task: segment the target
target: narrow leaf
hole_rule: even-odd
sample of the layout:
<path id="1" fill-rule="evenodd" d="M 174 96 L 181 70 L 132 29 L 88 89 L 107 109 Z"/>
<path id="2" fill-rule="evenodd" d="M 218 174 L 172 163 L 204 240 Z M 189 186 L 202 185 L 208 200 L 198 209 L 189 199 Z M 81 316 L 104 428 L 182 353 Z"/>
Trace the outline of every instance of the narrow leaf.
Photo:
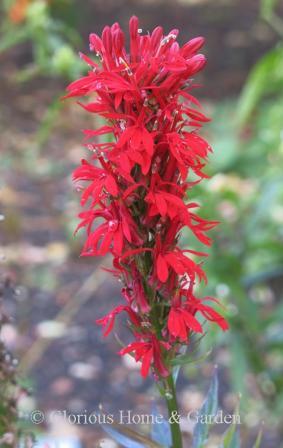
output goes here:
<path id="1" fill-rule="evenodd" d="M 171 438 L 171 434 L 170 425 L 168 421 L 164 420 L 160 423 L 153 423 L 151 427 L 151 439 L 156 442 L 160 444 L 165 448 L 170 448 L 170 447 L 172 443 Z M 155 419 L 155 421 L 159 414 L 159 413 L 155 403 L 153 403 L 151 412 L 153 416 L 154 414 Z"/>
<path id="2" fill-rule="evenodd" d="M 210 387 L 206 398 L 199 412 L 199 415 L 207 416 L 216 414 L 218 409 L 218 384 L 217 367 L 214 373 Z M 194 429 L 193 438 L 193 443 L 192 448 L 204 448 L 208 439 L 209 425 L 208 423 L 203 423 L 199 419 Z"/>
<path id="3" fill-rule="evenodd" d="M 198 363 L 203 361 L 211 354 L 211 350 L 210 350 L 205 353 L 205 354 L 201 356 L 193 359 L 191 354 L 187 355 L 183 355 L 179 356 L 171 361 L 171 364 L 174 366 L 182 366 L 187 364 L 191 364 Z"/>
<path id="4" fill-rule="evenodd" d="M 110 425 L 102 425 L 103 429 L 120 444 L 126 448 L 146 448 L 144 447 L 153 448 L 165 448 L 161 445 L 153 441 L 147 437 L 133 430 L 122 425 L 116 424 L 118 423 L 114 423 Z"/>
<path id="5" fill-rule="evenodd" d="M 261 0 L 260 11 L 261 17 L 264 19 L 268 20 L 271 18 L 277 3 L 278 3 L 278 0 Z"/>
<path id="6" fill-rule="evenodd" d="M 225 433 L 223 439 L 223 441 L 221 445 L 221 448 L 240 448 L 240 443 L 239 434 L 237 430 L 236 431 L 236 426 L 235 424 L 231 424 L 228 429 Z"/>
<path id="7" fill-rule="evenodd" d="M 224 435 L 222 445 L 221 443 L 221 448 L 240 448 L 240 441 L 239 434 L 237 428 L 236 420 L 234 420 L 233 424 L 230 425 Z M 234 415 L 239 415 L 239 403 L 234 411 Z"/>
<path id="8" fill-rule="evenodd" d="M 254 445 L 253 444 L 253 448 L 260 448 L 262 437 L 262 429 L 261 429 L 258 434 L 257 437 L 257 438 Z"/>
<path id="9" fill-rule="evenodd" d="M 275 92 L 278 87 L 278 83 L 282 84 L 283 80 L 282 71 L 282 58 L 283 50 L 281 46 L 278 46 L 270 51 L 264 56 L 259 61 L 252 70 L 246 83 L 240 98 L 237 113 L 237 120 L 241 126 L 243 125 L 249 117 L 264 94 Z"/>
<path id="10" fill-rule="evenodd" d="M 175 385 L 176 385 L 178 377 L 180 372 L 181 364 L 177 364 L 173 370 L 173 380 Z M 180 350 L 180 356 L 185 355 L 185 354 L 187 350 L 187 346 L 182 346 Z"/>

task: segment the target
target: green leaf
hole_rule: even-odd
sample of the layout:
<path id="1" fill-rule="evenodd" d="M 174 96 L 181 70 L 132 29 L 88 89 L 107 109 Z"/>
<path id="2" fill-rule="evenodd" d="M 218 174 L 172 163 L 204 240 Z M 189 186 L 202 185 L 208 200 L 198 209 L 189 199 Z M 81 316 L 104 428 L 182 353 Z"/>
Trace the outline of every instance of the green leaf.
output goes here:
<path id="1" fill-rule="evenodd" d="M 275 206 L 274 205 L 279 196 L 281 192 L 282 184 L 282 175 L 274 178 L 270 181 L 263 182 L 263 184 L 261 187 L 261 194 L 256 204 L 255 205 L 253 213 L 248 222 L 246 227 L 248 232 L 252 232 L 254 228 L 257 228 L 259 222 L 266 218 L 267 203 L 269 207 Z M 283 59 L 283 53 L 282 56 Z"/>
<path id="2" fill-rule="evenodd" d="M 272 16 L 272 14 L 278 2 L 278 0 L 261 0 L 260 10 L 260 14 L 262 18 L 267 20 L 271 18 Z"/>
<path id="3" fill-rule="evenodd" d="M 153 441 L 147 437 L 135 431 L 130 428 L 128 428 L 124 425 L 119 425 L 117 422 L 112 424 L 102 424 L 104 431 L 108 433 L 115 440 L 121 445 L 126 448 L 146 448 L 144 447 L 153 448 L 165 448 L 161 445 Z"/>
<path id="4" fill-rule="evenodd" d="M 207 416 L 216 414 L 218 409 L 218 382 L 217 367 L 215 370 L 209 390 L 206 398 L 199 412 L 199 415 Z M 193 435 L 193 443 L 192 448 L 205 448 L 208 437 L 209 427 L 209 423 L 202 423 L 200 418 L 195 427 Z"/>
<path id="5" fill-rule="evenodd" d="M 151 426 L 151 439 L 156 442 L 160 444 L 161 446 L 165 448 L 169 448 L 172 444 L 171 435 L 171 431 L 169 421 L 165 420 L 161 422 L 163 423 L 153 423 Z M 158 410 L 154 402 L 150 413 L 156 417 L 160 414 L 159 413 Z"/>
<path id="6" fill-rule="evenodd" d="M 30 33 L 30 29 L 26 26 L 27 27 L 22 27 L 18 29 L 16 29 L 10 30 L 3 35 L 4 34 L 1 35 L 0 44 L 0 53 L 1 53 L 18 44 L 23 42 L 29 38 Z"/>
<path id="7" fill-rule="evenodd" d="M 239 332 L 231 331 L 230 336 L 231 363 L 231 376 L 234 389 L 237 393 L 242 393 L 245 398 L 246 394 L 246 384 L 245 380 L 246 374 L 248 370 L 248 355 L 246 351 L 246 347 L 245 338 Z"/>
<path id="8" fill-rule="evenodd" d="M 252 70 L 246 83 L 240 98 L 237 114 L 237 122 L 242 126 L 250 116 L 257 104 L 264 94 L 275 92 L 283 85 L 283 46 L 278 46 L 267 53 L 255 66 Z"/>
<path id="9" fill-rule="evenodd" d="M 48 107 L 47 107 L 43 117 L 42 118 L 41 123 L 34 136 L 36 150 L 40 150 L 46 142 L 51 134 L 52 128 L 56 125 L 56 121 L 61 110 L 63 106 L 62 101 L 58 98 L 54 97 L 52 100 Z"/>
<path id="10" fill-rule="evenodd" d="M 253 444 L 253 448 L 260 448 L 261 441 L 262 437 L 262 429 L 261 429 L 258 434 L 257 437 L 257 438 L 254 445 Z"/>
<path id="11" fill-rule="evenodd" d="M 178 356 L 178 357 L 172 360 L 171 363 L 174 366 L 182 366 L 187 364 L 198 363 L 203 361 L 210 355 L 212 350 L 209 350 L 203 355 L 193 359 L 191 354 Z"/>
<path id="12" fill-rule="evenodd" d="M 176 385 L 178 377 L 180 372 L 181 364 L 178 364 L 174 367 L 173 372 L 173 380 L 175 385 Z M 185 356 L 186 350 L 187 350 L 187 346 L 182 346 L 180 350 L 181 356 Z"/>
<path id="13" fill-rule="evenodd" d="M 238 431 L 236 431 L 236 429 L 235 425 L 230 425 L 229 429 L 228 429 L 224 435 L 224 436 L 222 444 L 220 448 L 240 448 L 240 440 Z"/>
<path id="14" fill-rule="evenodd" d="M 240 441 L 239 434 L 237 429 L 236 420 L 235 420 L 233 424 L 231 424 L 225 433 L 223 437 L 223 440 L 220 448 L 240 448 Z M 239 405 L 235 408 L 234 414 L 237 415 L 239 414 Z"/>

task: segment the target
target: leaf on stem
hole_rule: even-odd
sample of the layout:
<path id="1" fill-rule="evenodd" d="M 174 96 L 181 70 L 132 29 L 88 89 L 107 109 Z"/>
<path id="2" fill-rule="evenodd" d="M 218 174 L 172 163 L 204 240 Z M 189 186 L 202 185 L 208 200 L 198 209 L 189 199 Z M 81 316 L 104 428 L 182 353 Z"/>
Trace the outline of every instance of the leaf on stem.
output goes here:
<path id="1" fill-rule="evenodd" d="M 126 428 L 125 426 L 120 425 L 116 423 L 112 424 L 103 424 L 102 426 L 105 432 L 106 432 L 116 441 L 121 445 L 126 448 L 146 448 L 144 447 L 153 448 L 167 448 L 155 442 L 143 435 L 138 433 L 130 428 Z"/>
<path id="2" fill-rule="evenodd" d="M 204 416 L 215 415 L 218 409 L 218 377 L 217 368 L 215 368 L 214 374 L 212 380 L 207 396 L 199 412 L 199 414 Z M 192 448 L 205 448 L 208 437 L 209 425 L 208 423 L 202 423 L 200 418 L 194 428 L 193 439 L 193 443 Z"/>
<path id="3" fill-rule="evenodd" d="M 166 420 L 164 420 L 160 423 L 153 423 L 151 427 L 151 436 L 152 440 L 160 444 L 165 448 L 170 448 L 171 444 L 172 446 L 171 436 L 170 423 Z M 156 422 L 156 417 L 158 417 L 159 413 L 157 407 L 155 403 L 153 403 L 151 412 L 154 416 Z"/>

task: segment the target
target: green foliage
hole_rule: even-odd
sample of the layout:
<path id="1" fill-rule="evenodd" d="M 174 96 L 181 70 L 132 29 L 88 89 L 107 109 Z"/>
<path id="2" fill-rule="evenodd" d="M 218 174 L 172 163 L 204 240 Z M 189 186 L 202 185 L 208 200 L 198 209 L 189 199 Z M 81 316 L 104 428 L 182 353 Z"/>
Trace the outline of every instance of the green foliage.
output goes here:
<path id="1" fill-rule="evenodd" d="M 236 426 L 234 425 L 230 425 L 223 438 L 223 442 L 222 443 L 221 448 L 236 448 L 240 446 L 239 435 L 238 431 L 236 430 Z"/>
<path id="2" fill-rule="evenodd" d="M 263 96 L 281 92 L 282 94 L 283 86 L 283 45 L 278 45 L 278 46 L 265 55 L 255 66 L 250 73 L 248 80 L 243 90 L 240 102 L 238 108 L 238 121 L 242 126 L 249 119 L 251 114 Z"/>
<path id="3" fill-rule="evenodd" d="M 217 370 L 215 370 L 208 393 L 202 406 L 199 412 L 199 415 L 208 416 L 216 416 L 218 409 L 218 385 Z M 201 422 L 199 419 L 194 429 L 193 437 L 193 441 L 192 448 L 205 448 L 210 445 L 208 445 L 208 441 L 209 435 L 212 425 L 205 422 Z M 229 426 L 224 434 L 219 448 L 241 448 L 241 442 L 237 425 L 237 421 L 238 420 L 234 419 L 233 423 Z M 252 448 L 259 448 L 261 442 L 262 432 L 260 431 L 254 444 Z M 235 408 L 234 415 L 239 415 L 239 408 Z"/>
<path id="4" fill-rule="evenodd" d="M 210 252 L 210 256 L 205 262 L 205 267 L 209 280 L 209 286 L 200 291 L 200 295 L 216 295 L 226 306 L 231 328 L 228 334 L 223 336 L 215 330 L 209 331 L 210 337 L 203 340 L 203 347 L 208 349 L 217 343 L 225 344 L 230 357 L 229 365 L 232 382 L 235 392 L 242 392 L 246 411 L 252 406 L 256 406 L 259 416 L 270 422 L 276 422 L 283 409 L 283 364 L 279 354 L 283 351 L 282 324 L 282 302 L 283 256 L 282 246 L 283 200 L 282 172 L 283 158 L 282 124 L 283 120 L 283 42 L 279 39 L 277 45 L 260 60 L 252 70 L 238 102 L 228 101 L 218 105 L 213 111 L 212 116 L 213 120 L 207 132 L 215 152 L 210 161 L 210 180 L 194 188 L 189 194 L 189 199 L 201 204 L 201 212 L 204 217 L 218 219 L 221 225 L 213 233 L 214 243 Z M 247 374 L 252 374 L 261 394 L 260 403 L 254 404 L 247 388 Z M 275 6 L 275 2 L 265 2 L 265 15 L 274 11 L 270 6 Z M 198 250 L 198 243 L 188 242 Z"/>
<path id="5" fill-rule="evenodd" d="M 154 423 L 151 427 L 151 439 L 125 426 L 120 426 L 115 423 L 102 425 L 103 429 L 117 442 L 122 446 L 128 448 L 141 448 L 145 447 L 160 448 L 168 448 L 172 446 L 170 442 L 170 423 L 165 419 L 160 423 Z M 215 370 L 207 395 L 201 408 L 197 415 L 208 417 L 204 422 L 200 418 L 194 427 L 192 448 L 205 448 L 209 446 L 209 440 L 210 434 L 213 424 L 208 423 L 209 417 L 217 416 L 218 406 L 218 381 L 217 368 Z M 237 419 L 234 419 L 233 423 L 229 426 L 221 437 L 220 448 L 241 448 L 241 443 L 237 423 Z M 252 448 L 260 448 L 262 435 L 262 431 L 260 431 Z M 153 411 L 150 413 L 154 416 L 160 415 L 154 404 Z M 239 415 L 239 410 L 237 407 L 233 415 Z"/>
<path id="6" fill-rule="evenodd" d="M 218 408 L 218 382 L 217 369 L 216 369 L 206 398 L 200 410 L 199 414 L 205 416 L 216 415 Z M 209 425 L 198 420 L 194 430 L 193 437 L 193 448 L 205 448 L 208 438 L 209 429 Z"/>
<path id="7" fill-rule="evenodd" d="M 283 21 L 281 17 L 276 13 L 276 9 L 279 4 L 279 0 L 261 0 L 260 5 L 260 14 L 261 18 L 267 22 L 282 39 L 283 37 Z"/>
<path id="8" fill-rule="evenodd" d="M 69 21 L 72 22 L 72 1 L 65 5 L 63 0 L 58 0 L 58 2 L 51 2 L 50 5 L 44 0 L 35 0 L 27 4 L 26 8 L 22 13 L 20 20 L 13 21 L 11 15 L 11 9 L 17 2 L 6 0 L 3 5 L 3 18 L 0 28 L 0 54 L 9 50 L 14 47 L 27 43 L 31 44 L 32 54 L 32 61 L 26 63 L 22 69 L 16 72 L 16 75 L 12 76 L 13 81 L 20 83 L 27 82 L 38 76 L 42 76 L 52 78 L 63 78 L 66 80 L 72 80 L 77 78 L 82 75 L 86 68 L 86 64 L 81 61 L 77 53 L 74 49 L 82 46 L 81 39 Z M 53 126 L 61 109 L 62 102 L 53 95 L 38 130 L 35 135 L 35 148 L 32 148 L 32 157 L 34 157 L 34 150 L 39 150 L 48 139 Z"/>
<path id="9" fill-rule="evenodd" d="M 37 0 L 30 3 L 27 7 L 24 16 L 20 22 L 14 23 L 8 16 L 11 6 L 7 1 L 5 10 L 6 16 L 2 24 L 0 34 L 1 38 L 0 49 L 0 53 L 6 51 L 12 47 L 26 42 L 30 42 L 32 46 L 33 60 L 31 64 L 22 70 L 18 76 L 18 81 L 25 81 L 36 75 L 41 75 L 55 77 L 62 77 L 70 79 L 77 78 L 82 72 L 85 66 L 79 59 L 73 48 L 81 44 L 80 38 L 73 28 L 69 26 L 67 22 L 58 19 L 52 14 L 49 5 L 43 0 Z"/>
<path id="10" fill-rule="evenodd" d="M 278 3 L 278 0 L 261 0 L 260 11 L 260 13 L 263 18 L 267 19 L 271 18 L 275 8 Z"/>
<path id="11" fill-rule="evenodd" d="M 235 106 L 233 102 L 219 105 L 214 112 L 215 129 L 213 123 L 209 131 L 214 142 L 215 156 L 211 157 L 211 179 L 194 189 L 194 195 L 190 194 L 190 199 L 201 204 L 202 216 L 220 220 L 220 224 L 214 232 L 214 243 L 210 251 L 210 257 L 204 262 L 210 283 L 200 294 L 218 296 L 227 307 L 231 328 L 230 332 L 222 338 L 231 353 L 231 376 L 236 392 L 243 392 L 246 398 L 246 376 L 248 371 L 260 376 L 265 371 L 266 384 L 261 384 L 263 400 L 267 410 L 271 405 L 274 415 L 282 410 L 283 401 L 282 364 L 278 360 L 278 352 L 283 349 L 282 338 L 282 310 L 280 292 L 271 288 L 273 283 L 283 277 L 282 228 L 283 216 L 282 201 L 283 197 L 282 178 L 283 154 L 282 137 L 283 109 L 275 100 L 262 103 L 249 128 L 239 135 L 234 117 Z M 221 336 L 218 331 L 212 342 L 213 332 L 209 329 L 210 337 L 203 340 L 204 348 L 210 349 L 217 341 L 221 342 Z M 221 165 L 219 152 L 225 149 L 225 162 Z M 231 146 L 227 142 L 227 136 L 231 133 Z M 194 248 L 198 249 L 198 244 L 194 243 Z"/>
<path id="12" fill-rule="evenodd" d="M 261 0 L 260 7 L 260 12 L 261 16 L 275 31 L 279 35 L 280 39 L 277 45 L 260 59 L 255 65 L 251 71 L 242 93 L 238 107 L 237 117 L 240 127 L 244 125 L 254 111 L 263 97 L 274 95 L 276 94 L 278 103 L 283 100 L 283 21 L 276 13 L 276 7 L 279 0 Z"/>
<path id="13" fill-rule="evenodd" d="M 5 346 L 4 342 L 0 338 L 0 446 L 4 448 L 8 448 L 8 446 L 17 446 L 17 444 L 19 433 L 17 425 L 17 386 L 16 369 L 17 361 Z M 3 309 L 2 297 L 4 296 L 5 289 L 8 283 L 1 271 L 0 284 L 0 334 L 2 329 L 3 325 L 7 324 L 10 320 Z"/>

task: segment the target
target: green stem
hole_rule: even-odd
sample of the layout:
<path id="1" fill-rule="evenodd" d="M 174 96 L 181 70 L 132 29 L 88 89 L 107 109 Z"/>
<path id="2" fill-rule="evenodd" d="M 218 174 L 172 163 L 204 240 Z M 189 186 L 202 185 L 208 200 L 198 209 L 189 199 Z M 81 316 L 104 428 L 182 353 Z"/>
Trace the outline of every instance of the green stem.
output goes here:
<path id="1" fill-rule="evenodd" d="M 168 415 L 172 438 L 172 448 L 182 448 L 182 436 L 179 423 L 179 413 L 177 401 L 174 380 L 171 374 L 166 380 L 166 384 L 168 388 L 167 392 L 165 396 L 167 404 L 168 411 Z"/>

